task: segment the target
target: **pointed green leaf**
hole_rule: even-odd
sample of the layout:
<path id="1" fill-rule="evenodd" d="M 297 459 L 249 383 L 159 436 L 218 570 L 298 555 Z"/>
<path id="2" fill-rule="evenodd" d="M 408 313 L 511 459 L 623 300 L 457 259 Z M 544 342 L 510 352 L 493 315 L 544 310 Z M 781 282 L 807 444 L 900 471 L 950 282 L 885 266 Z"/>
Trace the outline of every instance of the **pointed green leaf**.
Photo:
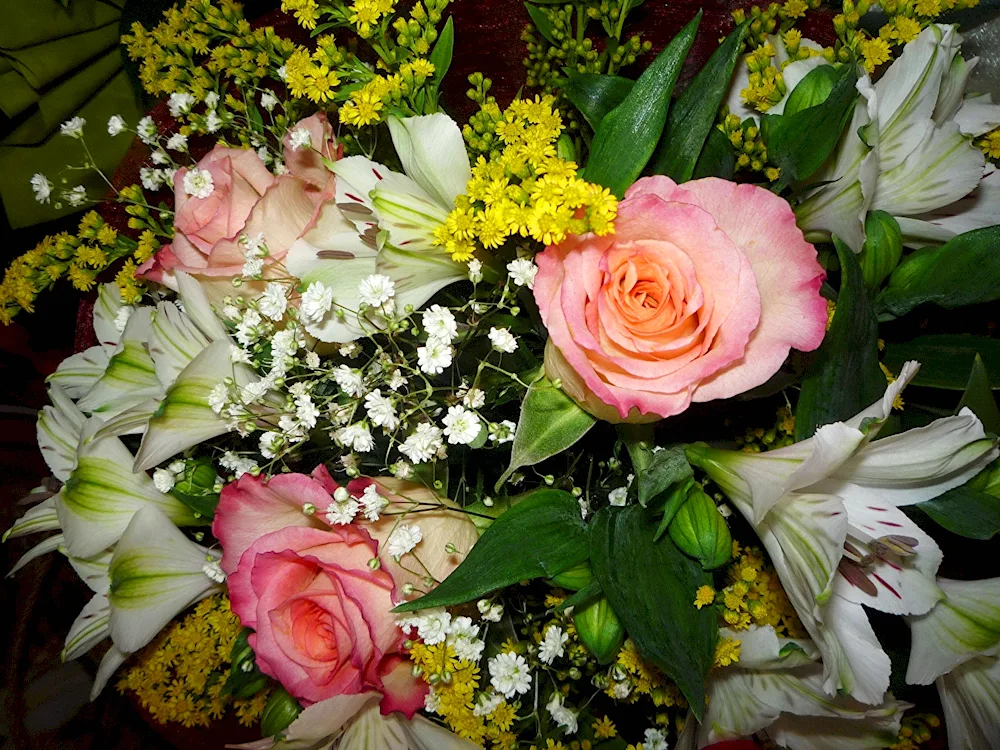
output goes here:
<path id="1" fill-rule="evenodd" d="M 623 102 L 636 83 L 632 80 L 618 76 L 572 72 L 562 85 L 562 92 L 581 113 L 593 130 L 597 130 L 605 116 Z"/>
<path id="2" fill-rule="evenodd" d="M 641 653 L 655 664 L 676 683 L 688 701 L 695 716 L 700 719 L 704 709 L 706 676 L 713 662 L 718 629 L 716 613 L 711 608 L 697 609 L 694 605 L 697 588 L 713 583 L 711 578 L 696 561 L 684 555 L 667 536 L 657 542 L 653 541 L 654 528 L 640 506 L 623 508 L 605 507 L 595 514 L 590 534 L 591 562 L 595 575 L 613 608 Z"/>
<path id="3" fill-rule="evenodd" d="M 524 5 L 535 27 L 545 40 L 554 45 L 559 46 L 554 38 L 552 24 L 546 15 L 544 10 L 526 2 Z"/>
<path id="4" fill-rule="evenodd" d="M 510 464 L 498 481 L 496 487 L 500 487 L 514 471 L 521 467 L 534 465 L 571 447 L 595 424 L 596 419 L 584 410 L 545 377 L 530 386 L 521 407 L 521 413 L 514 437 Z"/>
<path id="5" fill-rule="evenodd" d="M 995 252 L 1000 244 L 1000 225 L 970 231 L 953 238 L 939 248 L 912 254 L 897 267 L 890 277 L 887 287 L 878 298 L 876 308 L 881 320 L 887 320 L 901 316 L 921 304 L 932 303 L 947 308 L 1000 300 L 1000 253 Z"/>
<path id="6" fill-rule="evenodd" d="M 967 485 L 953 489 L 934 499 L 917 504 L 917 508 L 925 513 L 939 525 L 957 535 L 978 540 L 989 540 L 1000 530 L 1000 499 L 988 493 L 973 489 Z"/>
<path id="7" fill-rule="evenodd" d="M 791 115 L 814 106 L 820 105 L 827 100 L 840 76 L 837 68 L 831 65 L 821 65 L 808 73 L 795 87 L 789 95 L 782 111 L 782 115 Z"/>
<path id="8" fill-rule="evenodd" d="M 673 446 L 655 451 L 651 454 L 650 462 L 646 469 L 638 474 L 638 491 L 640 504 L 646 506 L 656 497 L 675 483 L 691 477 L 694 473 L 681 446 Z"/>
<path id="9" fill-rule="evenodd" d="M 795 440 L 800 441 L 809 437 L 822 425 L 847 419 L 877 400 L 885 390 L 885 378 L 878 364 L 878 327 L 857 258 L 850 249 L 838 241 L 836 245 L 842 276 L 836 311 L 831 325 L 811 367 L 804 378 L 796 409 Z"/>
<path id="10" fill-rule="evenodd" d="M 690 180 L 707 138 L 714 125 L 721 104 L 727 93 L 735 66 L 743 48 L 743 40 L 748 26 L 744 23 L 738 26 L 715 51 L 670 109 L 664 132 L 652 161 L 652 171 L 656 174 L 664 174 L 679 183 Z"/>
<path id="11" fill-rule="evenodd" d="M 700 179 L 706 177 L 714 177 L 731 180 L 735 172 L 736 156 L 732 146 L 725 134 L 715 126 L 709 132 L 702 151 L 699 156 L 692 175 L 692 179 Z"/>
<path id="12" fill-rule="evenodd" d="M 523 580 L 554 576 L 584 561 L 588 554 L 586 525 L 581 516 L 579 503 L 569 492 L 551 489 L 540 489 L 529 493 L 502 515 L 488 528 L 455 571 L 429 593 L 419 599 L 401 605 L 393 611 L 403 612 L 468 602 Z"/>
<path id="13" fill-rule="evenodd" d="M 435 68 L 432 78 L 432 85 L 438 88 L 450 68 L 453 59 L 454 41 L 454 16 L 449 16 L 428 58 Z"/>
<path id="14" fill-rule="evenodd" d="M 702 15 L 701 11 L 683 28 L 640 77 L 624 101 L 617 107 L 606 115 L 594 135 L 585 174 L 587 180 L 603 185 L 620 197 L 639 176 L 649 160 L 663 132 L 674 86 L 684 60 L 692 44 Z"/>
<path id="15" fill-rule="evenodd" d="M 914 360 L 922 363 L 920 368 L 911 385 L 961 391 L 967 387 L 969 375 L 976 356 L 980 356 L 989 374 L 989 384 L 992 389 L 1000 389 L 1000 340 L 963 334 L 957 335 L 944 334 L 918 337 L 908 342 L 888 342 L 883 360 L 891 371 L 898 372 L 906 361 Z"/>
<path id="16" fill-rule="evenodd" d="M 990 386 L 988 373 L 981 357 L 976 354 L 965 392 L 957 408 L 956 413 L 965 407 L 970 408 L 982 422 L 986 431 L 996 434 L 1000 434 L 1000 412 Z"/>

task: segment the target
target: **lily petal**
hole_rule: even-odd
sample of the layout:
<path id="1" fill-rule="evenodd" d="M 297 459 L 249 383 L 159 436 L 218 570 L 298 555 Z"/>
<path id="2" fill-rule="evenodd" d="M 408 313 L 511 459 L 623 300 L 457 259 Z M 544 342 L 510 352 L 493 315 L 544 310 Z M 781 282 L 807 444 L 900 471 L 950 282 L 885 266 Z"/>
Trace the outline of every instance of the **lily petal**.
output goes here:
<path id="1" fill-rule="evenodd" d="M 0 538 L 0 542 L 4 542 L 8 539 L 46 531 L 56 530 L 61 528 L 56 509 L 56 497 L 50 497 L 34 506 L 24 513 Z"/>
<path id="2" fill-rule="evenodd" d="M 824 672 L 824 686 L 827 693 L 832 695 L 840 690 L 865 704 L 879 704 L 889 685 L 891 670 L 891 662 L 874 633 L 863 607 L 838 596 L 833 596 L 823 608 L 822 616 L 823 624 L 817 639 L 817 645 L 822 656 Z"/>
<path id="3" fill-rule="evenodd" d="M 124 653 L 134 652 L 145 645 L 178 614 L 199 600 L 224 589 L 204 572 L 205 564 L 218 559 L 218 554 L 188 540 L 167 516 L 155 507 L 147 506 L 137 511 L 117 544 L 109 569 L 110 630 L 115 646 Z"/>
<path id="4" fill-rule="evenodd" d="M 987 164 L 984 177 L 975 190 L 953 203 L 918 216 L 897 218 L 906 246 L 917 247 L 944 243 L 958 235 L 974 229 L 1000 224 L 1000 171 L 991 164 Z"/>
<path id="5" fill-rule="evenodd" d="M 178 290 L 178 295 L 183 304 L 186 315 L 190 318 L 205 337 L 212 341 L 228 338 L 227 331 L 213 310 L 211 304 L 203 286 L 197 279 L 178 269 L 175 273 Z"/>
<path id="6" fill-rule="evenodd" d="M 127 655 L 123 653 L 116 647 L 112 645 L 101 660 L 90 695 L 91 701 L 96 700 L 107 684 L 114 672 L 125 662 Z"/>
<path id="7" fill-rule="evenodd" d="M 63 661 L 68 661 L 79 657 L 90 651 L 96 645 L 110 636 L 110 609 L 107 593 L 99 593 L 94 595 L 71 626 L 66 638 L 62 656 Z"/>
<path id="8" fill-rule="evenodd" d="M 183 369 L 208 345 L 209 340 L 186 314 L 182 313 L 173 302 L 160 302 L 152 314 L 151 327 L 148 344 L 148 351 L 153 362 L 157 379 L 164 387 L 171 386 Z"/>
<path id="9" fill-rule="evenodd" d="M 117 316 L 124 305 L 117 284 L 112 282 L 101 285 L 94 305 L 93 316 L 93 324 L 98 343 L 111 351 L 117 346 L 122 333 L 116 324 Z"/>
<path id="10" fill-rule="evenodd" d="M 994 657 L 979 657 L 966 662 L 936 681 L 944 710 L 944 715 L 948 738 L 948 747 L 952 750 L 1000 750 L 1000 723 L 996 720 L 1000 713 L 1000 660 Z"/>
<path id="11" fill-rule="evenodd" d="M 442 113 L 404 118 L 389 117 L 388 124 L 396 151 L 407 175 L 438 201 L 441 206 L 449 210 L 453 207 L 456 196 L 465 192 L 466 186 L 471 178 L 471 167 L 461 131 L 455 121 Z"/>
<path id="12" fill-rule="evenodd" d="M 63 388 L 67 395 L 73 399 L 79 399 L 86 395 L 105 372 L 108 366 L 110 359 L 109 351 L 104 346 L 98 345 L 77 353 L 63 360 L 52 375 L 47 378 L 47 382 L 58 385 Z"/>
<path id="13" fill-rule="evenodd" d="M 40 412 L 36 428 L 37 441 L 43 457 L 55 478 L 65 482 L 74 466 L 76 459 L 76 448 L 79 442 L 81 429 L 86 418 L 60 386 L 53 382 L 49 388 L 49 398 L 52 405 L 44 407 Z"/>
<path id="14" fill-rule="evenodd" d="M 63 544 L 63 536 L 60 534 L 56 534 L 38 543 L 28 551 L 22 555 L 6 576 L 11 577 L 33 560 L 43 555 L 56 550 Z"/>

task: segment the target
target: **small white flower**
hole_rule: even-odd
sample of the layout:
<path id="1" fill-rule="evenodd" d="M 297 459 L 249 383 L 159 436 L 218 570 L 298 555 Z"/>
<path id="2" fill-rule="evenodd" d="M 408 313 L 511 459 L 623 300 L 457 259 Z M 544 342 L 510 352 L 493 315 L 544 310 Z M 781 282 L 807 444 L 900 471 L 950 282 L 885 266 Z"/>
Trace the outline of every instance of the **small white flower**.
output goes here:
<path id="1" fill-rule="evenodd" d="M 424 704 L 425 710 L 431 713 L 436 713 L 440 705 L 440 696 L 434 688 L 430 687 L 429 692 L 425 695 Z"/>
<path id="2" fill-rule="evenodd" d="M 463 404 L 472 409 L 479 409 L 485 405 L 486 393 L 478 388 L 472 388 L 463 396 Z"/>
<path id="3" fill-rule="evenodd" d="M 35 199 L 38 203 L 46 204 L 50 202 L 50 198 L 53 185 L 42 173 L 35 173 L 30 180 L 31 187 L 33 191 Z"/>
<path id="4" fill-rule="evenodd" d="M 363 380 L 363 373 L 359 370 L 353 369 L 342 363 L 338 368 L 334 370 L 334 379 L 343 392 L 347 395 L 355 398 L 360 397 L 364 391 Z"/>
<path id="5" fill-rule="evenodd" d="M 289 143 L 292 150 L 297 151 L 301 148 L 308 149 L 312 147 L 311 134 L 306 128 L 297 128 L 291 131 Z"/>
<path id="6" fill-rule="evenodd" d="M 333 306 L 333 289 L 319 281 L 315 281 L 310 284 L 302 295 L 300 309 L 300 316 L 305 323 L 320 323 Z"/>
<path id="7" fill-rule="evenodd" d="M 214 109 L 218 105 L 219 101 L 219 94 L 214 91 L 209 91 L 205 96 L 203 101 L 207 108 Z"/>
<path id="8" fill-rule="evenodd" d="M 123 332 L 129 320 L 135 309 L 132 306 L 127 305 L 120 307 L 115 316 L 114 323 L 116 331 Z"/>
<path id="9" fill-rule="evenodd" d="M 517 348 L 517 343 L 515 338 L 507 328 L 501 328 L 491 327 L 488 336 L 494 349 L 503 353 L 513 353 Z"/>
<path id="10" fill-rule="evenodd" d="M 268 253 L 263 231 L 251 236 L 244 233 L 239 239 L 240 244 L 244 246 L 244 253 L 246 257 L 265 257 Z"/>
<path id="11" fill-rule="evenodd" d="M 177 119 L 182 114 L 189 112 L 191 107 L 195 102 L 195 98 L 192 94 L 185 92 L 176 92 L 171 94 L 168 100 L 168 105 L 171 116 Z"/>
<path id="12" fill-rule="evenodd" d="M 655 728 L 645 730 L 643 746 L 645 750 L 668 750 L 668 744 L 663 731 Z"/>
<path id="13" fill-rule="evenodd" d="M 388 554 L 397 559 L 412 551 L 422 539 L 422 533 L 419 525 L 401 524 L 395 528 L 387 541 L 386 548 Z"/>
<path id="14" fill-rule="evenodd" d="M 217 414 L 221 414 L 229 399 L 229 394 L 228 387 L 223 383 L 218 383 L 213 388 L 208 397 L 208 404 L 213 411 Z"/>
<path id="15" fill-rule="evenodd" d="M 427 462 L 435 456 L 442 445 L 442 431 L 431 423 L 423 422 L 418 425 L 416 429 L 399 447 L 400 452 L 416 464 Z"/>
<path id="16" fill-rule="evenodd" d="M 353 498 L 349 496 L 343 500 L 336 500 L 326 507 L 325 515 L 327 520 L 331 525 L 346 525 L 352 523 L 359 510 L 359 503 Z"/>
<path id="17" fill-rule="evenodd" d="M 86 120 L 78 115 L 60 124 L 60 130 L 61 134 L 73 138 L 82 139 L 83 135 L 83 128 L 86 124 Z"/>
<path id="18" fill-rule="evenodd" d="M 575 734 L 578 730 L 578 726 L 577 713 L 567 708 L 564 704 L 564 699 L 561 693 L 556 690 L 546 707 L 555 722 L 563 729 L 566 734 Z"/>
<path id="19" fill-rule="evenodd" d="M 434 338 L 450 344 L 457 334 L 457 324 L 454 315 L 448 309 L 435 304 L 422 313 L 422 324 L 427 333 L 429 338 Z"/>
<path id="20" fill-rule="evenodd" d="M 380 495 L 375 484 L 370 484 L 364 490 L 359 500 L 363 513 L 367 520 L 374 523 L 378 521 L 382 510 L 389 505 L 389 501 Z"/>
<path id="21" fill-rule="evenodd" d="M 147 145 L 151 145 L 155 143 L 158 133 L 157 127 L 150 116 L 146 116 L 139 120 L 137 127 L 137 133 L 141 141 Z"/>
<path id="22" fill-rule="evenodd" d="M 173 472 L 168 469 L 159 468 L 154 471 L 152 479 L 157 490 L 162 493 L 168 493 L 175 486 L 175 476 Z"/>
<path id="23" fill-rule="evenodd" d="M 204 564 L 201 571 L 211 580 L 216 583 L 221 584 L 226 581 L 226 575 L 223 571 L 218 561 L 212 560 Z"/>
<path id="24" fill-rule="evenodd" d="M 270 91 L 266 91 L 261 95 L 260 102 L 262 107 L 269 112 L 278 104 L 278 100 Z"/>
<path id="25" fill-rule="evenodd" d="M 526 693 L 530 690 L 532 676 L 526 660 L 521 656 L 512 652 L 504 652 L 490 659 L 488 663 L 488 669 L 491 676 L 490 682 L 494 689 L 508 699 L 512 699 L 517 695 Z"/>
<path id="26" fill-rule="evenodd" d="M 305 363 L 308 368 L 313 369 L 317 369 L 321 366 L 320 357 L 317 352 L 310 350 L 305 355 Z"/>
<path id="27" fill-rule="evenodd" d="M 454 619 L 449 630 L 449 636 L 455 639 L 473 639 L 478 637 L 480 627 L 474 624 L 470 617 L 462 616 Z"/>
<path id="28" fill-rule="evenodd" d="M 477 283 L 483 279 L 482 267 L 482 262 L 479 260 L 474 258 L 468 262 L 468 279 L 474 283 Z"/>
<path id="29" fill-rule="evenodd" d="M 252 459 L 241 457 L 230 451 L 226 451 L 219 460 L 220 465 L 224 468 L 234 472 L 235 478 L 238 479 L 246 473 L 251 472 L 258 468 Z"/>
<path id="30" fill-rule="evenodd" d="M 473 710 L 474 715 L 478 717 L 484 717 L 493 713 L 500 704 L 504 702 L 504 697 L 493 692 L 482 692 L 479 696 Z"/>
<path id="31" fill-rule="evenodd" d="M 148 167 L 142 167 L 140 170 L 140 180 L 144 189 L 155 192 L 161 188 L 164 180 L 164 176 L 161 170 L 155 169 Z"/>
<path id="32" fill-rule="evenodd" d="M 413 469 L 412 465 L 405 461 L 400 460 L 394 463 L 390 468 L 390 472 L 400 480 L 407 480 L 413 477 Z"/>
<path id="33" fill-rule="evenodd" d="M 342 356 L 348 358 L 353 358 L 359 355 L 363 350 L 357 342 L 350 342 L 345 344 L 344 344 L 338 348 L 338 353 Z"/>
<path id="34" fill-rule="evenodd" d="M 262 314 L 271 319 L 277 321 L 283 317 L 287 308 L 287 300 L 285 288 L 282 284 L 275 282 L 269 282 L 266 286 L 263 294 L 258 303 L 258 309 Z"/>
<path id="35" fill-rule="evenodd" d="M 359 298 L 361 302 L 375 308 L 380 308 L 394 296 L 395 292 L 394 283 L 391 278 L 382 274 L 371 274 L 362 280 L 359 285 Z"/>
<path id="36" fill-rule="evenodd" d="M 184 176 L 183 181 L 183 188 L 186 194 L 191 197 L 202 199 L 209 197 L 214 192 L 214 181 L 210 172 L 205 169 L 194 168 L 187 171 Z"/>
<path id="37" fill-rule="evenodd" d="M 500 622 L 503 616 L 504 610 L 503 606 L 500 604 L 495 604 L 490 606 L 486 612 L 482 614 L 483 619 L 490 622 Z"/>
<path id="38" fill-rule="evenodd" d="M 283 65 L 278 68 L 276 72 L 280 80 L 286 81 L 287 77 L 287 65 Z"/>
<path id="39" fill-rule="evenodd" d="M 209 111 L 205 119 L 205 127 L 208 133 L 213 133 L 218 131 L 221 127 L 223 123 L 217 112 L 214 109 Z"/>
<path id="40" fill-rule="evenodd" d="M 287 173 L 288 169 L 284 162 L 279 159 L 276 159 L 273 165 L 272 170 L 275 175 L 280 176 Z"/>
<path id="41" fill-rule="evenodd" d="M 249 352 L 239 347 L 233 347 L 230 351 L 230 361 L 235 364 L 237 363 L 250 364 L 252 360 Z"/>
<path id="42" fill-rule="evenodd" d="M 533 261 L 526 259 L 517 259 L 507 264 L 507 270 L 512 281 L 519 286 L 526 286 L 530 289 L 533 289 L 535 277 L 537 273 L 538 268 Z"/>
<path id="43" fill-rule="evenodd" d="M 470 444 L 476 439 L 482 428 L 481 421 L 475 412 L 471 411 L 460 405 L 450 407 L 442 421 L 445 426 L 444 433 L 450 444 Z"/>
<path id="44" fill-rule="evenodd" d="M 612 506 L 621 507 L 626 504 L 627 494 L 627 487 L 618 487 L 611 491 L 608 495 L 609 502 Z"/>
<path id="45" fill-rule="evenodd" d="M 186 152 L 188 147 L 188 137 L 180 133 L 175 133 L 166 141 L 166 147 L 171 150 L 181 152 Z"/>
<path id="46" fill-rule="evenodd" d="M 246 384 L 243 389 L 241 399 L 244 404 L 248 405 L 262 398 L 271 389 L 271 383 L 266 378 Z M 233 347 L 236 351 L 240 351 L 237 347 Z"/>
<path id="47" fill-rule="evenodd" d="M 107 125 L 107 131 L 109 135 L 116 136 L 125 130 L 126 124 L 123 118 L 119 115 L 114 115 L 109 118 Z"/>
<path id="48" fill-rule="evenodd" d="M 372 423 L 389 431 L 395 430 L 399 424 L 395 406 L 389 398 L 382 395 L 380 389 L 375 389 L 366 396 L 364 403 L 367 414 Z"/>
<path id="49" fill-rule="evenodd" d="M 86 187 L 79 185 L 64 193 L 64 197 L 72 207 L 78 207 L 83 205 L 87 200 Z"/>
<path id="50" fill-rule="evenodd" d="M 336 441 L 344 446 L 349 447 L 353 450 L 362 453 L 371 451 L 374 447 L 374 440 L 367 426 L 362 423 L 356 423 L 336 431 L 335 436 Z"/>
<path id="51" fill-rule="evenodd" d="M 509 420 L 504 420 L 499 423 L 491 423 L 489 427 L 489 432 L 488 436 L 490 440 L 498 444 L 502 444 L 513 441 L 516 429 L 516 424 Z"/>
<path id="52" fill-rule="evenodd" d="M 424 346 L 418 347 L 417 351 L 419 368 L 423 372 L 430 375 L 435 375 L 439 374 L 452 365 L 453 351 L 449 343 L 435 338 L 429 338 Z"/>
<path id="53" fill-rule="evenodd" d="M 317 423 L 317 419 L 320 413 L 319 410 L 313 402 L 309 395 L 303 394 L 295 397 L 295 402 L 296 408 L 295 415 L 299 422 L 307 429 L 311 429 L 315 427 Z"/>
<path id="54" fill-rule="evenodd" d="M 417 629 L 418 636 L 428 645 L 435 645 L 445 641 L 450 627 L 451 619 L 451 614 L 442 608 L 423 611 L 420 616 L 416 618 L 414 624 Z"/>
<path id="55" fill-rule="evenodd" d="M 628 682 L 615 682 L 612 688 L 612 695 L 614 699 L 621 701 L 627 699 L 631 692 L 631 688 Z"/>
<path id="56" fill-rule="evenodd" d="M 387 383 L 388 386 L 392 391 L 397 392 L 407 384 L 406 378 L 399 369 L 395 369 L 391 374 Z"/>
<path id="57" fill-rule="evenodd" d="M 458 658 L 467 661 L 476 663 L 480 660 L 485 649 L 485 642 L 480 639 L 456 639 L 452 645 Z"/>
<path id="58" fill-rule="evenodd" d="M 169 158 L 165 152 L 160 149 L 155 149 L 151 155 L 151 159 L 154 164 L 162 166 L 163 165 L 169 163 Z"/>
<path id="59" fill-rule="evenodd" d="M 539 648 L 538 656 L 541 661 L 546 664 L 552 664 L 555 659 L 564 655 L 564 646 L 568 640 L 569 636 L 559 627 L 555 625 L 550 625 L 545 632 L 542 642 Z"/>
<path id="60" fill-rule="evenodd" d="M 284 438 L 279 432 L 269 431 L 262 434 L 259 440 L 259 450 L 264 457 L 269 459 L 275 457 L 284 443 Z"/>

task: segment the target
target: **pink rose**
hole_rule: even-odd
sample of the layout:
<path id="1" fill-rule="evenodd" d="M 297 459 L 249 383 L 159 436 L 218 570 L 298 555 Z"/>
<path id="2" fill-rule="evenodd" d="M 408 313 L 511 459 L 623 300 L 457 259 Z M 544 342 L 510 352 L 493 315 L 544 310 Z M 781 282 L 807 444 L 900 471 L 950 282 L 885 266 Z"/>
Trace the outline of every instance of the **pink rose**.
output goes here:
<path id="1" fill-rule="evenodd" d="M 227 573 L 232 607 L 242 624 L 255 630 L 251 638 L 261 670 L 279 680 L 290 693 L 309 704 L 344 695 L 381 693 L 381 712 L 401 711 L 409 717 L 422 706 L 427 685 L 410 675 L 410 665 L 402 651 L 406 636 L 396 625 L 391 609 L 402 599 L 401 586 L 410 580 L 403 567 L 420 569 L 416 560 L 399 564 L 380 549 L 393 524 L 370 523 L 360 515 L 355 523 L 330 527 L 324 514 L 338 486 L 322 465 L 310 475 L 280 474 L 267 481 L 247 474 L 224 488 L 213 524 L 213 531 L 223 547 L 222 569 Z M 448 540 L 466 552 L 475 540 L 475 527 L 465 516 L 446 509 L 413 516 L 423 529 L 420 556 L 441 580 L 461 562 L 457 555 L 443 552 Z M 382 481 L 375 483 L 391 503 L 383 513 L 415 509 L 383 486 Z M 348 491 L 357 498 L 373 480 L 357 480 L 348 484 Z M 371 569 L 374 558 L 382 564 Z"/>
<path id="2" fill-rule="evenodd" d="M 547 375 L 560 379 L 566 392 L 594 415 L 611 422 L 643 422 L 678 414 L 692 403 L 732 397 L 764 383 L 779 369 L 792 347 L 807 352 L 818 347 L 825 333 L 827 310 L 819 291 L 824 275 L 813 246 L 805 241 L 788 203 L 765 189 L 709 178 L 678 185 L 665 176 L 642 178 L 631 187 L 620 204 L 614 236 L 574 236 L 538 255 L 534 295 L 550 337 L 544 354 Z"/>
<path id="3" fill-rule="evenodd" d="M 208 171 L 212 181 L 212 191 L 204 197 L 189 195 L 183 181 L 190 170 L 182 167 L 174 176 L 175 203 L 174 240 L 140 268 L 137 274 L 171 286 L 171 272 L 177 269 L 195 275 L 231 278 L 240 275 L 245 258 L 245 248 L 240 242 L 240 236 L 255 237 L 262 233 L 269 254 L 266 263 L 281 260 L 292 244 L 314 221 L 320 206 L 334 196 L 334 176 L 324 167 L 321 156 L 334 161 L 339 152 L 325 115 L 316 114 L 293 126 L 310 131 L 312 146 L 292 150 L 287 135 L 284 144 L 284 155 L 288 172 L 277 177 L 269 171 L 255 151 L 217 146 L 197 163 L 195 169 Z"/>

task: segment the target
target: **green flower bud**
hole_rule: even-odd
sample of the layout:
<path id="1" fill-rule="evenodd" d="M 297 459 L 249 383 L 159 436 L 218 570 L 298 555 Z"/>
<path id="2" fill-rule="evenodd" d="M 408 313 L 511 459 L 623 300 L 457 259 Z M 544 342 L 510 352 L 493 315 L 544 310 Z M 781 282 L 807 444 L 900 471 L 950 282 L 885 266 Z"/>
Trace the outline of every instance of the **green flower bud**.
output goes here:
<path id="1" fill-rule="evenodd" d="M 670 524 L 669 529 L 670 537 L 681 551 L 699 560 L 705 570 L 717 568 L 732 558 L 732 538 L 725 520 L 719 512 L 715 503 L 700 487 L 694 486 L 689 493 L 687 501 L 683 504 Z"/>
<path id="2" fill-rule="evenodd" d="M 284 688 L 278 687 L 271 695 L 263 712 L 261 720 L 261 731 L 264 737 L 273 737 L 288 727 L 297 717 L 302 709 L 297 700 L 290 695 Z"/>
<path id="3" fill-rule="evenodd" d="M 623 625 L 605 597 L 603 596 L 576 610 L 574 621 L 580 640 L 601 664 L 608 664 L 615 659 L 624 642 L 625 632 Z"/>
<path id="4" fill-rule="evenodd" d="M 570 590 L 576 591 L 581 589 L 593 580 L 593 575 L 589 563 L 585 561 L 555 576 L 550 579 L 553 585 Z"/>
<path id="5" fill-rule="evenodd" d="M 557 142 L 557 154 L 558 158 L 568 161 L 576 161 L 576 150 L 572 139 L 568 134 L 564 132 L 560 136 Z"/>
<path id="6" fill-rule="evenodd" d="M 876 290 L 897 266 L 901 258 L 903 249 L 901 231 L 897 221 L 888 213 L 878 210 L 873 210 L 866 216 L 865 227 L 866 240 L 859 258 L 866 285 L 869 289 Z"/>

